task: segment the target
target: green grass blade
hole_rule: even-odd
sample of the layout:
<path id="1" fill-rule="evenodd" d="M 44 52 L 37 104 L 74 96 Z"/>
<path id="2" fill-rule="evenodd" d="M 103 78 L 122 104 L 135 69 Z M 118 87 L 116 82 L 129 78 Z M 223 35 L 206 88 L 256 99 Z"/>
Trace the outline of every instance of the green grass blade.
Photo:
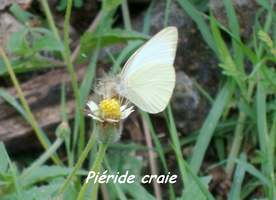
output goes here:
<path id="1" fill-rule="evenodd" d="M 272 183 L 272 186 L 270 188 L 270 197 L 276 196 L 276 189 L 275 172 L 274 174 L 275 166 L 274 167 L 275 159 L 275 149 L 276 131 L 276 112 L 275 110 L 272 121 L 272 125 L 269 136 L 269 147 L 268 151 L 269 155 L 268 161 L 270 178 Z"/>
<path id="2" fill-rule="evenodd" d="M 131 53 L 140 46 L 141 46 L 142 42 L 140 41 L 134 41 L 136 42 L 132 42 L 128 44 L 128 46 L 123 49 L 120 54 L 116 60 L 116 62 L 112 65 L 111 72 L 112 73 L 114 74 L 119 72 L 121 68 L 122 63 L 127 59 L 130 54 Z"/>
<path id="3" fill-rule="evenodd" d="M 193 169 L 196 174 L 199 170 L 203 160 L 205 154 L 213 135 L 216 127 L 227 103 L 228 102 L 230 97 L 231 97 L 234 90 L 234 83 L 230 80 L 225 83 L 225 84 L 218 94 L 212 107 L 201 129 L 195 146 L 193 152 L 192 157 L 190 163 L 191 168 Z"/>
<path id="4" fill-rule="evenodd" d="M 143 33 L 148 34 L 149 34 L 150 30 L 151 23 L 150 25 L 151 19 L 151 13 L 155 4 L 156 0 L 153 0 L 149 6 L 147 10 L 144 18 L 143 29 L 142 28 L 143 32 Z"/>
<path id="5" fill-rule="evenodd" d="M 1 140 L 0 142 L 0 157 L 1 161 L 0 166 L 0 173 L 2 174 L 6 172 L 8 168 L 10 161 L 10 159 L 8 155 L 7 151 L 3 142 Z"/>
<path id="6" fill-rule="evenodd" d="M 234 178 L 230 192 L 228 199 L 229 200 L 236 200 L 241 198 L 241 191 L 242 183 L 244 179 L 245 175 L 245 171 L 246 172 L 244 168 L 240 163 L 239 165 L 237 165 L 234 176 Z M 240 160 L 244 162 L 246 162 L 246 155 L 244 154 L 242 154 Z"/>
<path id="7" fill-rule="evenodd" d="M 172 142 L 172 145 L 176 155 L 176 157 L 181 174 L 183 183 L 184 186 L 189 180 L 188 175 L 186 169 L 181 166 L 183 165 L 182 163 L 184 160 L 181 149 L 180 141 L 178 135 L 172 111 L 170 105 L 169 105 L 167 109 L 167 124 Z"/>
<path id="8" fill-rule="evenodd" d="M 122 0 L 122 6 L 121 4 L 122 8 L 123 17 L 124 25 L 126 30 L 131 30 L 132 28 L 130 16 L 128 6 L 128 2 L 126 0 Z"/>
<path id="9" fill-rule="evenodd" d="M 93 55 L 87 68 L 86 74 L 81 84 L 80 89 L 80 94 L 81 102 L 82 106 L 84 106 L 87 98 L 91 91 L 93 85 L 93 81 L 95 76 L 96 67 L 100 48 L 100 41 L 98 41 L 97 44 L 97 46 Z"/>
<path id="10" fill-rule="evenodd" d="M 239 23 L 233 6 L 233 2 L 230 0 L 223 0 L 228 18 L 229 26 L 231 31 L 236 38 L 238 38 L 239 41 L 241 41 L 240 36 L 240 32 Z M 237 64 L 237 66 L 241 72 L 244 72 L 243 61 L 243 52 L 241 48 L 234 39 L 232 39 L 232 43 L 234 50 L 234 55 L 235 61 Z"/>
<path id="11" fill-rule="evenodd" d="M 268 153 L 267 149 L 268 141 L 268 130 L 267 126 L 266 107 L 266 92 L 262 82 L 259 82 L 257 85 L 256 103 L 257 117 L 257 121 L 258 137 L 260 148 L 261 151 L 263 156 L 263 163 L 262 161 L 263 170 L 265 170 L 267 154 Z"/>
<path id="12" fill-rule="evenodd" d="M 240 70 L 238 68 L 234 58 L 232 57 L 230 52 L 228 49 L 227 45 L 222 36 L 216 19 L 215 19 L 212 15 L 210 19 L 211 21 L 211 28 L 215 43 L 217 47 L 218 51 L 218 56 L 221 64 L 219 66 L 223 69 L 223 73 L 229 76 L 235 80 L 241 89 L 243 96 L 246 96 L 246 87 L 244 83 L 243 78 L 245 78 L 245 74 Z"/>
<path id="13" fill-rule="evenodd" d="M 268 186 L 271 184 L 270 180 L 262 173 L 252 165 L 250 163 L 240 160 L 236 160 L 237 164 L 238 164 L 243 167 L 246 171 L 257 178 L 264 184 Z"/>
<path id="14" fill-rule="evenodd" d="M 186 175 L 188 175 L 189 176 L 186 182 L 186 187 L 189 187 L 189 185 L 193 185 L 193 182 L 196 183 L 196 184 L 200 190 L 205 196 L 208 200 L 215 200 L 215 199 L 202 182 L 198 176 L 197 178 L 197 176 L 188 164 L 184 159 L 180 159 L 179 161 L 179 165 L 180 169 L 186 170 L 185 171 Z M 181 158 L 182 156 L 181 151 L 180 153 L 177 149 L 176 150 L 174 145 L 174 150 L 178 158 Z"/>

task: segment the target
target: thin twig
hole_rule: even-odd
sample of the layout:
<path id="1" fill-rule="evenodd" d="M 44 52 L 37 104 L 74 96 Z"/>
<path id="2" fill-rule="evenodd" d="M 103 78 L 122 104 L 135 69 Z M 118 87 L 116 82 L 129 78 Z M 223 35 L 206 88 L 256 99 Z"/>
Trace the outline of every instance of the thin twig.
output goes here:
<path id="1" fill-rule="evenodd" d="M 157 166 L 155 158 L 156 158 L 156 153 L 150 149 L 153 149 L 153 146 L 151 136 L 149 131 L 150 131 L 146 121 L 143 117 L 142 119 L 143 127 L 145 134 L 146 142 L 149 149 L 148 154 L 149 156 L 150 165 L 151 173 L 157 175 Z M 156 183 L 158 182 L 154 179 L 153 183 L 155 196 L 157 200 L 161 200 L 162 198 L 161 189 L 159 184 Z"/>
<path id="2" fill-rule="evenodd" d="M 103 200 L 109 200 L 110 198 L 108 192 L 107 185 L 105 184 L 101 184 L 100 186 L 102 197 Z"/>

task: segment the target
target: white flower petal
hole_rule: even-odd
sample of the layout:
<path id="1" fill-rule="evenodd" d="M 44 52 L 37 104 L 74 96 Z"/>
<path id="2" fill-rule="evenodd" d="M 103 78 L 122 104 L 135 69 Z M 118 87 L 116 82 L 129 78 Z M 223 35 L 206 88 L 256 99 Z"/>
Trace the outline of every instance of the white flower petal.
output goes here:
<path id="1" fill-rule="evenodd" d="M 120 111 L 123 112 L 127 107 L 127 105 L 124 105 L 120 107 Z"/>
<path id="2" fill-rule="evenodd" d="M 106 118 L 105 121 L 113 123 L 119 122 L 119 120 L 117 120 Z"/>
<path id="3" fill-rule="evenodd" d="M 92 114 L 88 114 L 88 116 L 92 117 L 93 119 L 98 121 L 103 122 L 103 120 L 96 116 Z"/>
<path id="4" fill-rule="evenodd" d="M 121 119 L 125 119 L 126 118 L 133 112 L 134 112 L 134 107 L 132 106 L 128 108 L 123 111 L 122 114 Z"/>
<path id="5" fill-rule="evenodd" d="M 97 104 L 93 101 L 89 101 L 87 104 L 87 105 L 91 111 L 92 112 L 94 112 L 98 110 L 99 108 Z"/>

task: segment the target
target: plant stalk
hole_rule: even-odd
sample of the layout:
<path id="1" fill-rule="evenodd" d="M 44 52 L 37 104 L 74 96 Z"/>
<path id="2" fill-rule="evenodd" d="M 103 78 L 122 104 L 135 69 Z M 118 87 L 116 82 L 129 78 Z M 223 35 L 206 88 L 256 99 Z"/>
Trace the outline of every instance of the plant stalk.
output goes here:
<path id="1" fill-rule="evenodd" d="M 99 150 L 97 154 L 96 159 L 90 171 L 95 171 L 93 172 L 98 173 L 100 171 L 101 165 L 105 156 L 105 153 L 108 145 L 103 143 L 101 143 L 99 147 Z M 84 183 L 78 196 L 77 200 L 83 200 L 88 187 L 91 184 L 87 183 Z M 93 200 L 97 199 L 98 189 L 98 183 L 93 184 L 94 187 L 92 192 L 91 194 L 91 198 L 89 199 Z"/>
<path id="2" fill-rule="evenodd" d="M 75 125 L 76 127 L 79 123 L 79 143 L 80 142 L 78 146 L 79 147 L 78 151 L 79 155 L 82 149 L 83 149 L 84 143 L 84 121 L 83 112 L 81 104 L 79 90 L 77 76 L 75 72 L 71 57 L 70 42 L 69 33 L 70 19 L 72 7 L 72 0 L 68 0 L 66 10 L 64 24 L 64 52 L 61 52 L 62 54 L 63 59 L 65 63 L 71 79 L 72 89 L 73 87 L 73 93 L 76 100 L 76 113 L 78 117 L 79 115 L 79 122 L 75 117 Z M 54 22 L 54 20 L 49 7 L 47 0 L 41 0 L 42 6 L 44 10 L 47 20 L 52 31 L 57 40 L 61 41 L 61 39 L 57 28 Z M 76 132 L 77 135 L 78 129 L 78 128 L 75 128 Z"/>
<path id="3" fill-rule="evenodd" d="M 124 23 L 125 27 L 127 30 L 131 30 L 132 28 L 131 24 L 129 11 L 127 1 L 125 0 L 123 0 L 122 5 L 122 10 Z"/>
<path id="4" fill-rule="evenodd" d="M 57 40 L 61 41 L 61 39 L 57 28 L 54 21 L 53 17 L 51 13 L 51 11 L 48 4 L 47 0 L 41 0 L 41 3 L 45 13 L 47 20 L 49 24 L 50 28 L 52 31 Z"/>
<path id="5" fill-rule="evenodd" d="M 95 136 L 96 135 L 92 134 L 84 150 L 80 156 L 80 157 L 75 166 L 73 170 L 67 178 L 64 183 L 61 187 L 59 191 L 58 190 L 58 195 L 61 195 L 65 190 L 70 182 L 74 177 L 76 174 L 76 173 L 81 167 L 84 161 L 87 157 L 88 154 L 94 145 L 96 140 Z"/>
<path id="6" fill-rule="evenodd" d="M 235 160 L 240 150 L 241 145 L 243 138 L 243 131 L 246 118 L 246 114 L 244 112 L 240 111 L 238 119 L 236 128 L 235 129 L 234 137 L 231 149 L 229 155 L 226 168 L 226 172 L 229 178 L 230 176 L 231 178 L 234 168 L 235 164 Z"/>
<path id="7" fill-rule="evenodd" d="M 20 101 L 27 115 L 28 122 L 29 122 L 33 129 L 39 141 L 46 151 L 50 146 L 50 142 L 46 135 L 44 134 L 34 116 L 33 115 L 31 110 L 24 96 L 24 94 L 20 86 L 20 84 L 13 70 L 13 68 L 5 52 L 1 47 L 0 49 L 0 53 L 2 57 L 7 69 L 13 84 L 15 88 L 18 95 Z M 53 161 L 57 164 L 59 164 L 61 163 L 57 156 L 55 155 L 52 156 Z"/>
<path id="8" fill-rule="evenodd" d="M 84 114 L 82 108 L 81 103 L 79 90 L 77 76 L 74 70 L 74 67 L 71 58 L 71 52 L 69 44 L 70 44 L 69 32 L 70 20 L 71 13 L 72 7 L 72 0 L 68 0 L 67 2 L 67 6 L 65 15 L 64 28 L 64 59 L 66 63 L 67 69 L 70 75 L 73 91 L 76 102 L 77 113 L 79 117 L 79 135 L 78 154 L 79 156 L 84 146 L 84 117 L 83 119 Z M 77 125 L 75 122 L 75 126 Z"/>

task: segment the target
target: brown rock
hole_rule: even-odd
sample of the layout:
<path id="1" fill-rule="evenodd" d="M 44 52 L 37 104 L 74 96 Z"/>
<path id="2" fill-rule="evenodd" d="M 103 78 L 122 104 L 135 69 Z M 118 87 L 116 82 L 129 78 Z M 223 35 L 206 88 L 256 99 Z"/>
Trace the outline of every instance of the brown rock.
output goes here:
<path id="1" fill-rule="evenodd" d="M 2 46 L 2 47 L 6 45 L 12 33 L 13 33 L 20 30 L 22 27 L 22 26 L 14 17 L 7 13 L 1 13 L 0 11 L 0 46 Z"/>
<path id="2" fill-rule="evenodd" d="M 259 7 L 255 0 L 233 0 L 233 5 L 237 15 L 240 27 L 241 35 L 245 38 L 249 38 L 253 30 L 256 14 Z M 219 0 L 211 0 L 209 6 L 210 4 L 210 9 L 211 9 L 215 16 L 223 25 L 228 26 L 228 21 L 223 1 Z"/>

